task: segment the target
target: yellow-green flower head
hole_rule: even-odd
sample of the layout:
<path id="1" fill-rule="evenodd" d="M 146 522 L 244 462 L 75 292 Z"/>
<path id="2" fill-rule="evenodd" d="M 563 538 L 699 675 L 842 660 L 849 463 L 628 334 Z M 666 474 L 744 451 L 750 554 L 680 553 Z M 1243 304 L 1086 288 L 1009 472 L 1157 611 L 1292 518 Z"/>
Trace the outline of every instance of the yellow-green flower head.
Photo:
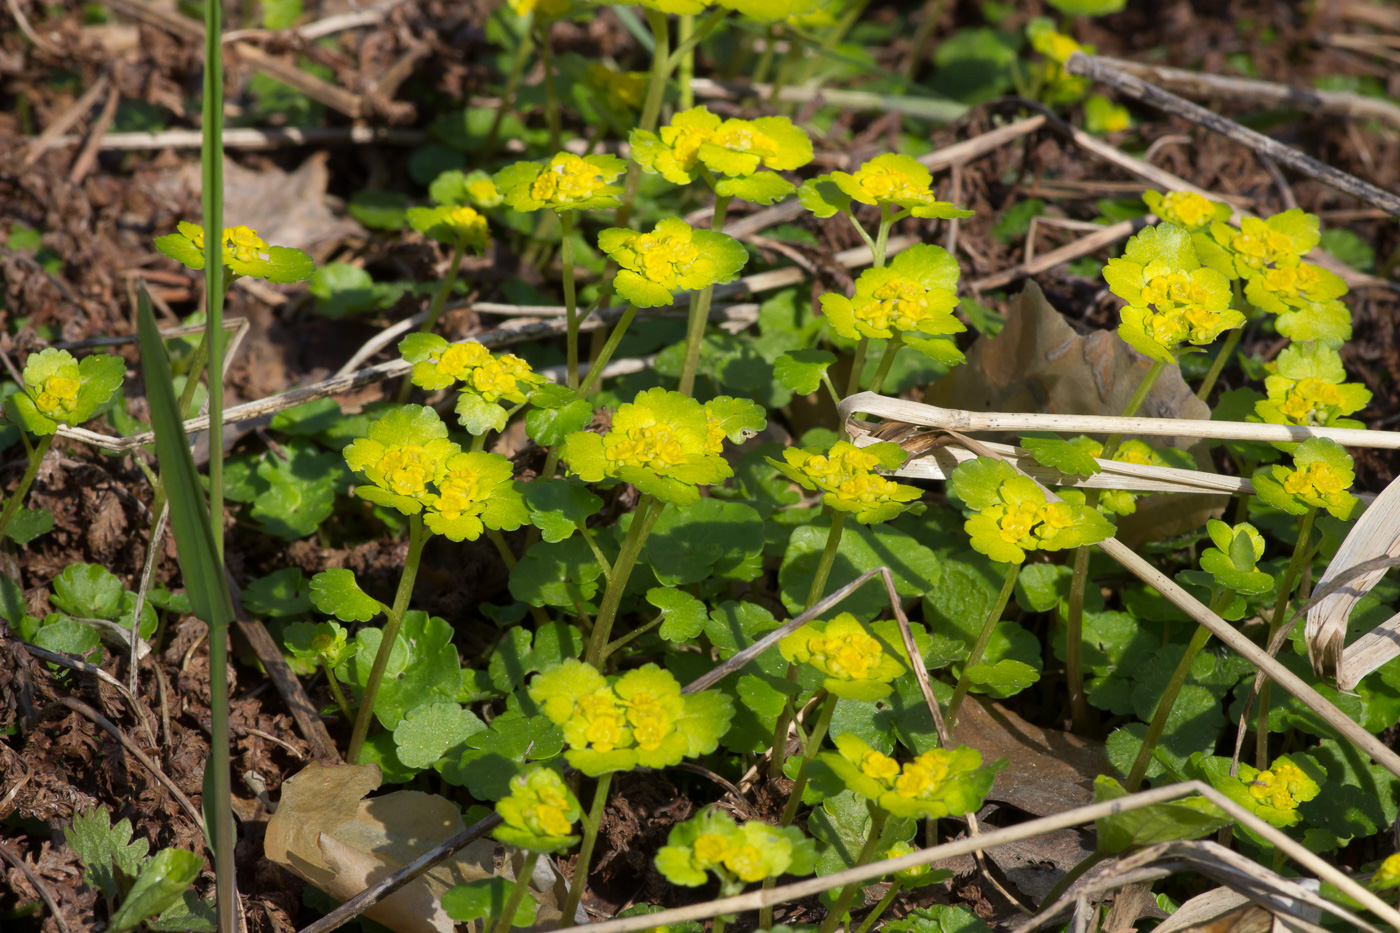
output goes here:
<path id="1" fill-rule="evenodd" d="M 747 251 L 732 237 L 711 230 L 695 229 L 678 218 L 667 218 L 660 221 L 651 233 L 641 233 L 625 228 L 608 228 L 599 233 L 598 246 L 621 267 L 613 282 L 617 293 L 638 307 L 659 307 L 673 304 L 675 291 L 694 290 L 731 281 L 747 261 Z"/>
<path id="2" fill-rule="evenodd" d="M 602 94 L 604 104 L 611 109 L 617 111 L 639 111 L 643 106 L 650 76 L 644 72 L 623 72 L 603 63 L 592 63 L 586 73 L 589 82 Z"/>
<path id="3" fill-rule="evenodd" d="M 1364 427 L 1359 422 L 1344 417 L 1364 408 L 1373 396 L 1364 386 L 1345 382 L 1346 374 L 1338 351 L 1325 346 L 1291 345 L 1283 350 L 1275 362 L 1268 367 L 1273 370 L 1265 379 L 1266 398 L 1256 403 L 1255 412 L 1262 420 L 1269 423 L 1340 427 Z"/>
<path id="4" fill-rule="evenodd" d="M 265 279 L 275 283 L 290 283 L 308 280 L 314 272 L 314 264 L 309 256 L 300 250 L 288 247 L 270 246 L 252 229 L 242 225 L 223 228 L 221 241 L 224 265 L 235 274 Z M 179 232 L 155 238 L 154 244 L 160 252 L 191 269 L 199 270 L 204 268 L 205 235 L 200 225 L 182 221 L 176 226 Z"/>
<path id="5" fill-rule="evenodd" d="M 955 816 L 977 811 L 999 771 L 1008 764 L 1004 759 L 983 768 L 980 752 L 966 746 L 949 749 L 933 749 L 903 764 L 871 747 L 867 742 L 849 732 L 834 737 L 837 752 L 823 752 L 821 758 L 852 791 L 871 800 L 892 815 L 907 818 Z"/>
<path id="6" fill-rule="evenodd" d="M 437 499 L 433 485 L 450 457 L 461 452 L 459 446 L 447 438 L 447 428 L 433 409 L 423 406 L 400 406 L 389 411 L 370 425 L 368 437 L 358 438 L 345 448 L 344 455 L 351 469 L 364 474 L 373 485 L 360 485 L 355 488 L 355 495 L 374 503 L 394 508 L 407 515 L 416 514 Z"/>
<path id="7" fill-rule="evenodd" d="M 1389 890 L 1400 886 L 1400 853 L 1395 853 L 1385 859 L 1380 865 L 1370 880 L 1369 885 L 1373 890 Z"/>
<path id="8" fill-rule="evenodd" d="M 1282 314 L 1295 309 L 1308 309 L 1313 304 L 1331 302 L 1348 292 L 1345 281 L 1330 271 L 1301 261 L 1262 269 L 1247 280 L 1244 294 L 1251 304 L 1271 313 Z"/>
<path id="9" fill-rule="evenodd" d="M 895 879 L 907 888 L 921 886 L 936 882 L 940 876 L 946 877 L 946 872 L 935 875 L 933 869 L 927 864 L 913 865 L 906 869 L 892 873 L 891 877 Z M 905 841 L 896 841 L 885 852 L 882 858 L 887 860 L 904 857 L 921 850 Z"/>
<path id="10" fill-rule="evenodd" d="M 783 462 L 768 457 L 768 462 L 806 489 L 823 492 L 822 502 L 835 510 L 852 513 L 857 521 L 868 524 L 886 521 L 911 508 L 923 495 L 918 488 L 898 483 L 877 474 L 875 470 L 895 470 L 904 463 L 907 453 L 896 444 L 884 442 L 857 447 L 845 440 L 838 442 L 826 453 L 791 446 L 783 451 Z"/>
<path id="11" fill-rule="evenodd" d="M 950 488 L 975 512 L 964 524 L 974 549 L 997 561 L 1021 563 L 1029 550 L 1058 550 L 1095 543 L 1113 535 L 1113 525 L 1096 510 L 1080 504 L 1047 501 L 1044 493 L 1030 478 L 1020 474 L 1007 462 L 995 458 L 980 457 L 958 465 L 950 480 Z"/>
<path id="12" fill-rule="evenodd" d="M 1300 259 L 1320 242 L 1319 217 L 1295 208 L 1267 218 L 1242 217 L 1239 229 L 1222 222 L 1211 223 L 1208 239 L 1218 252 L 1213 254 L 1210 264 L 1227 275 L 1248 279 L 1268 269 L 1296 265 Z"/>
<path id="13" fill-rule="evenodd" d="M 454 541 L 476 540 L 486 527 L 499 530 L 514 530 L 529 520 L 529 514 L 518 486 L 513 482 L 513 468 L 510 460 L 498 454 L 473 451 L 456 453 L 448 457 L 434 479 L 438 494 L 426 502 L 425 525 L 433 532 Z"/>
<path id="14" fill-rule="evenodd" d="M 858 277 L 853 298 L 830 292 L 821 295 L 822 311 L 838 334 L 851 339 L 865 337 L 890 338 L 896 333 L 907 336 L 907 341 L 928 354 L 944 360 L 961 358 L 961 354 L 951 340 L 941 339 L 930 341 L 922 338 L 942 338 L 967 329 L 952 313 L 959 301 L 957 291 L 959 268 L 956 261 L 941 247 L 919 243 L 900 253 L 885 267 L 868 269 Z"/>
<path id="15" fill-rule="evenodd" d="M 1118 333 L 1128 344 L 1156 361 L 1174 362 L 1184 343 L 1202 347 L 1214 341 L 1223 331 L 1244 325 L 1244 315 L 1230 306 L 1231 292 L 1228 280 L 1216 270 L 1201 267 L 1188 232 L 1172 224 L 1162 222 L 1130 239 L 1123 258 L 1111 259 L 1102 273 L 1112 291 L 1127 302 Z"/>
<path id="16" fill-rule="evenodd" d="M 1165 195 L 1151 189 L 1144 191 L 1142 198 L 1149 209 L 1162 220 L 1193 233 L 1206 228 L 1215 223 L 1225 223 L 1234 213 L 1228 204 L 1210 200 L 1192 191 L 1174 191 Z"/>
<path id="17" fill-rule="evenodd" d="M 745 884 L 759 882 L 785 874 L 806 875 L 815 869 L 815 844 L 796 827 L 781 828 L 759 821 L 738 824 L 727 814 L 715 808 L 707 808 L 695 817 L 672 827 L 666 845 L 660 849 L 655 859 L 656 868 L 672 883 L 690 887 L 702 886 L 708 880 L 707 873 L 712 872 L 718 877 L 724 894 L 736 893 Z"/>
<path id="18" fill-rule="evenodd" d="M 1026 33 L 1034 50 L 1058 64 L 1063 65 L 1074 52 L 1086 49 L 1070 36 L 1056 30 L 1051 19 L 1047 17 L 1036 17 L 1026 24 Z"/>
<path id="19" fill-rule="evenodd" d="M 1139 465 L 1168 466 L 1172 465 L 1155 449 L 1140 439 L 1128 439 L 1121 443 L 1112 458 L 1113 461 Z M 1133 514 L 1136 509 L 1136 494 L 1123 490 L 1103 490 L 1099 500 L 1099 509 L 1119 515 Z M 1102 450 L 1102 445 L 1096 441 L 1090 442 L 1096 449 L 1092 455 L 1098 457 Z"/>
<path id="20" fill-rule="evenodd" d="M 944 219 L 969 217 L 974 213 L 950 203 L 938 201 L 932 189 L 932 175 L 928 168 L 914 158 L 900 154 L 884 154 L 867 161 L 854 173 L 834 172 L 817 180 L 829 179 L 845 196 L 859 203 L 903 208 L 915 217 Z"/>
<path id="21" fill-rule="evenodd" d="M 774 170 L 796 169 L 812 161 L 813 151 L 810 137 L 785 117 L 763 117 L 752 120 L 720 118 L 702 105 L 677 113 L 668 125 L 653 133 L 635 129 L 631 135 L 632 157 L 648 172 L 657 173 L 676 184 L 687 184 L 695 180 L 702 166 L 712 172 L 723 176 L 748 176 L 763 168 Z"/>
<path id="22" fill-rule="evenodd" d="M 622 188 L 613 184 L 626 168 L 626 163 L 618 157 L 608 154 L 596 154 L 582 157 L 566 152 L 560 152 L 547 162 L 517 162 L 496 173 L 495 184 L 507 204 L 518 211 L 526 212 L 546 208 L 557 212 L 613 208 L 619 205 Z"/>
<path id="23" fill-rule="evenodd" d="M 413 364 L 411 379 L 414 384 L 429 390 L 444 388 L 458 381 L 462 384 L 456 408 L 460 423 L 474 435 L 481 435 L 487 431 L 504 429 L 509 413 L 503 403 L 518 406 L 527 402 L 530 393 L 548 380 L 534 371 L 526 361 L 511 354 L 492 355 L 483 345 L 474 341 L 451 343 L 436 334 L 414 333 L 400 342 L 399 349 L 404 359 Z"/>
<path id="24" fill-rule="evenodd" d="M 825 675 L 824 688 L 837 697 L 874 702 L 892 692 L 891 682 L 907 671 L 907 658 L 897 623 L 891 620 L 875 622 L 868 629 L 849 613 L 842 613 L 826 623 L 815 622 L 802 626 L 780 642 L 779 651 L 789 662 L 810 665 Z M 924 634 L 922 627 L 915 625 L 910 628 L 918 641 Z"/>
<path id="25" fill-rule="evenodd" d="M 1352 458 L 1341 445 L 1328 439 L 1312 438 L 1297 445 L 1294 451 L 1292 468 L 1277 464 L 1265 467 L 1254 473 L 1253 482 L 1256 493 L 1263 502 L 1291 514 L 1303 514 L 1311 508 L 1323 508 L 1339 519 L 1346 520 L 1352 517 L 1359 500 L 1348 491 L 1355 478 Z"/>
<path id="26" fill-rule="evenodd" d="M 570 471 L 589 483 L 613 479 L 633 484 L 642 492 L 678 505 L 698 499 L 697 485 L 712 485 L 732 476 L 732 470 L 720 451 L 722 438 L 739 439 L 761 430 L 765 422 L 763 411 L 751 402 L 721 396 L 704 405 L 682 394 L 657 387 L 638 394 L 633 402 L 621 404 L 606 435 L 578 431 L 565 437 L 562 456 Z"/>
<path id="27" fill-rule="evenodd" d="M 431 391 L 449 386 L 456 382 L 466 381 L 472 372 L 492 358 L 491 352 L 482 344 L 473 340 L 451 343 L 437 334 L 416 333 L 404 338 L 399 345 L 399 352 L 407 362 L 414 363 L 411 378 L 413 384 Z"/>
<path id="28" fill-rule="evenodd" d="M 563 852 L 579 840 L 573 833 L 573 825 L 583 814 L 577 799 L 557 772 L 546 767 L 535 767 L 510 779 L 510 793 L 496 804 L 496 810 L 504 822 L 491 834 L 498 840 L 526 851 L 554 853 Z"/>
<path id="29" fill-rule="evenodd" d="M 29 356 L 22 374 L 25 389 L 7 399 L 6 408 L 10 417 L 32 433 L 43 436 L 54 434 L 59 424 L 78 425 L 92 418 L 120 386 L 125 372 L 125 363 L 121 358 L 104 354 L 87 356 L 80 362 L 65 350 L 49 348 Z"/>
<path id="30" fill-rule="evenodd" d="M 809 15 L 817 10 L 821 6 L 822 0 L 717 0 L 719 5 L 738 12 L 743 18 L 764 22 L 771 22 Z"/>
<path id="31" fill-rule="evenodd" d="M 591 776 L 638 767 L 662 768 L 714 751 L 733 717 L 731 699 L 715 690 L 683 696 L 675 677 L 652 663 L 631 671 L 611 682 L 589 664 L 570 659 L 536 676 L 529 687 L 530 697 L 540 704 L 544 714 L 563 729 L 569 764 Z"/>
<path id="32" fill-rule="evenodd" d="M 1320 791 L 1320 786 L 1285 755 L 1274 760 L 1268 770 L 1261 771 L 1242 762 L 1234 785 L 1227 784 L 1220 789 L 1230 797 L 1273 825 L 1281 828 L 1294 825 L 1302 820 L 1297 810 L 1298 804 L 1314 799 Z"/>
<path id="33" fill-rule="evenodd" d="M 465 205 L 444 205 L 433 207 L 416 207 L 408 209 L 406 217 L 410 226 L 415 230 L 435 240 L 478 254 L 484 253 L 490 249 L 492 241 L 487 219 L 473 207 Z"/>

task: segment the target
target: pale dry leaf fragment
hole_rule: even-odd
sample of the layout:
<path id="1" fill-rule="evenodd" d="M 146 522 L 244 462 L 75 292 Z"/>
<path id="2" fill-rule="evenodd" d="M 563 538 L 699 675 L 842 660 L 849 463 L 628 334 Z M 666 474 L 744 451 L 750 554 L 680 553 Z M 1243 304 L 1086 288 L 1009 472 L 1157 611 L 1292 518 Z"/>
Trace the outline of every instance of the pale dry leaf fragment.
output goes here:
<path id="1" fill-rule="evenodd" d="M 367 794 L 381 785 L 378 765 L 325 765 L 314 762 L 282 785 L 281 800 L 268 825 L 264 850 L 268 859 L 288 869 L 339 901 L 346 901 L 465 827 L 457 806 L 444 797 L 415 791 L 400 791 L 365 800 Z M 496 844 L 482 838 L 369 908 L 365 915 L 399 933 L 451 933 L 456 927 L 439 905 L 442 893 L 457 884 L 494 876 Z"/>
<path id="2" fill-rule="evenodd" d="M 1368 674 L 1400 654 L 1400 613 L 1396 614 L 1348 646 L 1345 642 L 1349 618 L 1356 605 L 1387 571 L 1386 566 L 1352 576 L 1336 591 L 1324 596 L 1306 613 L 1305 638 L 1313 670 L 1321 676 L 1334 677 L 1340 689 L 1350 691 Z M 1317 584 L 1319 589 L 1356 566 L 1370 560 L 1400 556 L 1400 480 L 1393 480 L 1375 499 L 1353 526 Z"/>

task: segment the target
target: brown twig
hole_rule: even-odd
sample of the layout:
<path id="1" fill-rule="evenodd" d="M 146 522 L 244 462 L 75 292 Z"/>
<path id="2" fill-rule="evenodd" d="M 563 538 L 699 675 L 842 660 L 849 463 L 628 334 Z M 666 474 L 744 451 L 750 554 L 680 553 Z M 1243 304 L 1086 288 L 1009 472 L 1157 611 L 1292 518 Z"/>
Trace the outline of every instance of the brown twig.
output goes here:
<path id="1" fill-rule="evenodd" d="M 87 113 L 106 89 L 109 79 L 109 71 L 104 71 L 85 92 L 56 119 L 39 134 L 28 142 L 23 166 L 28 169 L 44 152 L 76 122 Z"/>
<path id="2" fill-rule="evenodd" d="M 70 696 L 56 698 L 55 704 L 64 706 L 86 717 L 106 731 L 114 738 L 169 791 L 172 796 L 202 831 L 205 828 L 203 817 L 189 799 L 158 765 L 145 755 L 125 733 L 99 712 L 80 700 Z"/>
<path id="3" fill-rule="evenodd" d="M 0 843 L 0 857 L 7 861 L 23 874 L 32 886 L 36 889 L 50 911 L 61 933 L 71 933 L 71 929 L 68 925 L 53 894 L 40 876 L 25 863 L 23 859 L 6 845 Z"/>
<path id="4" fill-rule="evenodd" d="M 109 90 L 107 99 L 101 112 L 91 128 L 87 141 L 70 169 L 69 178 L 73 184 L 79 184 L 84 179 L 95 163 L 101 147 L 101 142 L 112 122 L 120 99 L 120 92 L 114 87 Z"/>
<path id="5" fill-rule="evenodd" d="M 1199 124 L 1255 151 L 1261 152 L 1280 164 L 1301 172 L 1335 189 L 1381 208 L 1393 215 L 1400 216 L 1400 197 L 1314 159 L 1276 141 L 1131 75 L 1098 57 L 1075 51 L 1064 65 L 1066 73 L 1086 77 L 1114 88 L 1153 107 Z"/>

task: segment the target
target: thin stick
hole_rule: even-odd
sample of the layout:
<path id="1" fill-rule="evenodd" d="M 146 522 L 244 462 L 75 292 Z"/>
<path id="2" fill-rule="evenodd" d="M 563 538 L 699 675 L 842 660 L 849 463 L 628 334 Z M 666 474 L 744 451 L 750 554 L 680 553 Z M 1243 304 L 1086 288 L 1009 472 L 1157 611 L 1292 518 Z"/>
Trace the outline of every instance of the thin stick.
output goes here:
<path id="1" fill-rule="evenodd" d="M 71 933 L 71 929 L 68 925 L 52 893 L 39 875 L 25 863 L 23 859 L 6 845 L 0 845 L 0 857 L 14 866 L 29 882 L 36 890 L 48 908 L 61 933 Z"/>
<path id="2" fill-rule="evenodd" d="M 27 169 L 60 137 L 76 122 L 87 113 L 106 89 L 109 79 L 109 71 L 104 71 L 84 93 L 39 135 L 30 139 L 26 146 L 26 155 L 22 165 Z"/>
<path id="3" fill-rule="evenodd" d="M 116 88 L 112 88 L 103 107 L 89 132 L 87 141 L 70 169 L 69 179 L 72 184 L 80 184 L 95 163 L 99 152 L 101 142 L 112 122 L 120 99 L 120 93 Z"/>
<path id="4" fill-rule="evenodd" d="M 1113 87 L 1132 97 L 1168 113 L 1188 119 L 1329 186 L 1380 208 L 1395 216 L 1400 216 L 1400 198 L 1379 188 L 1303 154 L 1268 137 L 1209 111 L 1193 103 L 1145 82 L 1098 57 L 1075 51 L 1064 65 L 1066 73 L 1082 76 Z"/>
<path id="5" fill-rule="evenodd" d="M 186 813 L 204 831 L 205 827 L 203 818 L 199 811 L 173 781 L 124 734 L 117 726 L 96 710 L 87 704 L 73 697 L 58 697 L 55 702 L 83 715 L 102 728 L 120 743 L 126 751 L 130 754 L 162 784 Z"/>

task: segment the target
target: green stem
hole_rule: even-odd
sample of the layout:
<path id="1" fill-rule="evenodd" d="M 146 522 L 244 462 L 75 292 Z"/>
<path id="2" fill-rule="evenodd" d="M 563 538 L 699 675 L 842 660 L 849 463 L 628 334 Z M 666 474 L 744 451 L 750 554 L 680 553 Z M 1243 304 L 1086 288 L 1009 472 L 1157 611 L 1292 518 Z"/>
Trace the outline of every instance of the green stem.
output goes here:
<path id="1" fill-rule="evenodd" d="M 535 22 L 539 33 L 538 40 L 544 75 L 544 86 L 546 98 L 545 114 L 550 137 L 550 147 L 553 152 L 559 151 L 561 144 L 561 133 L 560 108 L 555 78 L 549 32 L 551 24 L 548 18 L 540 18 Z"/>
<path id="2" fill-rule="evenodd" d="M 513 105 L 533 43 L 533 33 L 532 22 L 527 22 L 526 27 L 520 38 L 493 122 L 483 146 L 481 161 L 487 163 L 494 152 L 501 124 L 506 113 Z"/>
<path id="3" fill-rule="evenodd" d="M 1042 907 L 1050 905 L 1060 898 L 1073 884 L 1089 870 L 1111 856 L 1110 852 L 1096 851 L 1083 859 L 1061 877 L 1040 902 Z"/>
<path id="4" fill-rule="evenodd" d="M 808 593 L 804 609 L 809 609 L 821 600 L 841 541 L 847 512 L 831 510 L 831 522 L 826 543 Z"/>
<path id="5" fill-rule="evenodd" d="M 771 750 L 769 774 L 772 779 L 782 776 L 784 772 L 787 744 L 787 734 L 795 714 L 790 697 L 785 703 L 782 711 L 779 715 L 775 724 L 774 737 L 770 746 Z M 798 664 L 789 662 L 785 678 L 790 684 L 797 684 Z"/>
<path id="6" fill-rule="evenodd" d="M 777 40 L 777 30 L 770 25 L 765 33 L 764 48 L 752 74 L 752 84 L 757 85 L 765 83 L 772 68 Z"/>
<path id="7" fill-rule="evenodd" d="M 678 81 L 680 89 L 680 100 L 679 105 L 682 110 L 689 109 L 694 106 L 694 95 L 692 84 L 695 67 L 695 45 L 689 42 L 695 31 L 695 18 L 693 13 L 679 16 L 677 37 L 679 45 L 683 49 L 678 66 Z M 719 933 L 716 929 L 713 933 Z"/>
<path id="8" fill-rule="evenodd" d="M 891 207 L 887 204 L 881 204 L 880 209 L 881 220 L 874 246 L 872 252 L 872 268 L 882 268 L 885 264 L 889 232 L 893 225 Z"/>
<path id="9" fill-rule="evenodd" d="M 708 318 L 714 286 L 710 284 L 692 298 L 687 329 L 685 358 L 678 388 L 681 393 L 688 396 L 692 395 L 698 366 L 698 361 Z M 713 211 L 711 229 L 717 232 L 723 228 L 728 206 L 732 198 L 717 195 Z"/>
<path id="10" fill-rule="evenodd" d="M 485 532 L 488 538 L 497 549 L 508 571 L 513 570 L 518 562 L 498 529 L 486 528 Z"/>
<path id="11" fill-rule="evenodd" d="M 1074 559 L 1074 574 L 1071 584 L 1066 622 L 1066 685 L 1070 700 L 1072 727 L 1077 732 L 1085 729 L 1088 723 L 1089 711 L 1084 692 L 1082 657 L 1083 606 L 1088 577 L 1089 551 L 1087 546 L 1076 549 Z M 1136 414 L 1167 365 L 1165 361 L 1155 360 L 1121 413 L 1121 417 L 1131 417 Z M 1122 441 L 1122 433 L 1107 438 L 1099 459 L 1111 460 Z M 1098 490 L 1091 490 L 1086 496 L 1086 505 L 1091 508 L 1097 507 L 1099 495 Z"/>
<path id="12" fill-rule="evenodd" d="M 811 733 L 804 743 L 802 760 L 795 780 L 779 822 L 779 826 L 784 827 L 791 825 L 801 804 L 804 791 L 808 781 L 808 767 L 818 752 L 827 733 L 838 699 L 834 694 L 828 694 L 823 702 L 818 718 Z"/>
<path id="13" fill-rule="evenodd" d="M 561 252 L 562 280 L 565 304 L 567 327 L 567 386 L 571 389 L 577 389 L 579 384 L 578 370 L 579 366 L 578 336 L 579 330 L 574 273 L 574 211 L 559 211 L 558 216 L 562 231 Z"/>
<path id="14" fill-rule="evenodd" d="M 903 889 L 900 881 L 895 881 L 885 895 L 877 904 L 858 928 L 857 933 L 867 933 L 874 924 L 893 903 Z"/>
<path id="15" fill-rule="evenodd" d="M 859 341 L 853 361 L 852 368 L 846 391 L 846 396 L 855 395 L 860 389 L 860 381 L 865 362 L 868 349 L 869 338 L 863 336 Z"/>
<path id="16" fill-rule="evenodd" d="M 580 399 L 586 398 L 600 381 L 606 366 L 611 359 L 639 310 L 635 304 L 629 303 L 623 315 L 611 331 L 605 344 L 591 363 L 582 385 L 578 387 L 577 394 Z"/>
<path id="17" fill-rule="evenodd" d="M 650 8 L 645 8 L 646 15 L 655 41 L 651 77 L 638 128 L 647 132 L 655 131 L 658 122 L 666 85 L 671 66 L 669 26 L 666 14 Z M 641 164 L 633 160 L 629 166 L 623 198 L 616 212 L 615 227 L 626 227 L 630 221 L 640 180 Z"/>
<path id="18" fill-rule="evenodd" d="M 903 337 L 902 332 L 895 330 L 892 337 L 885 344 L 879 365 L 871 383 L 870 390 L 875 393 L 880 393 L 884 382 L 903 343 Z"/>
<path id="19" fill-rule="evenodd" d="M 1125 786 L 1129 793 L 1136 792 L 1143 781 L 1172 709 L 1181 689 L 1189 677 L 1194 660 L 1212 637 L 1210 630 L 1203 625 L 1197 627 L 1157 706 L 1138 754 L 1131 769 Z M 1213 600 L 1209 609 L 1216 613 L 1233 598 L 1233 591 L 1226 589 Z"/>
<path id="20" fill-rule="evenodd" d="M 982 656 L 990 640 L 996 625 L 1000 620 L 1012 594 L 1021 563 L 1010 563 L 1000 591 L 984 622 L 964 664 L 963 671 L 957 682 L 944 714 L 948 727 L 952 728 L 956 723 L 960 705 L 971 686 L 969 671 L 981 662 Z"/>
<path id="21" fill-rule="evenodd" d="M 430 534 L 424 530 L 422 515 L 410 516 L 409 550 L 392 609 L 388 612 L 380 643 L 370 670 L 352 732 L 347 759 L 351 764 L 357 764 L 369 727 L 377 694 L 393 647 L 399 634 L 412 593 L 424 545 Z"/>
<path id="22" fill-rule="evenodd" d="M 1313 506 L 1301 518 L 1299 536 L 1283 578 L 1280 583 L 1265 645 L 1270 645 L 1286 616 L 1292 592 L 1302 569 L 1309 562 L 1306 558 L 1317 508 Z M 1260 687 L 1256 739 L 1256 766 L 1261 770 L 1267 769 L 1268 763 L 1269 716 L 1272 680 L 1266 677 Z"/>
<path id="23" fill-rule="evenodd" d="M 1087 546 L 1074 549 L 1073 572 L 1066 623 L 1066 679 L 1070 705 L 1072 730 L 1082 734 L 1088 727 L 1091 714 L 1084 689 L 1082 619 L 1090 550 Z"/>
<path id="24" fill-rule="evenodd" d="M 941 19 L 947 0 L 927 0 L 924 9 L 924 16 L 914 35 L 911 47 L 910 58 L 905 70 L 905 78 L 911 82 L 915 81 L 924 57 L 925 50 L 934 30 Z M 860 932 L 864 933 L 864 926 Z"/>
<path id="25" fill-rule="evenodd" d="M 710 933 L 723 933 L 725 926 L 725 922 L 723 916 L 720 916 L 713 919 Z"/>
<path id="26" fill-rule="evenodd" d="M 526 855 L 510 894 L 505 902 L 502 912 L 491 933 L 509 933 L 513 925 L 513 916 L 527 892 L 530 885 L 535 866 L 540 854 L 539 852 L 529 851 Z"/>
<path id="27" fill-rule="evenodd" d="M 606 582 L 610 582 L 613 574 L 612 566 L 598 544 L 595 537 L 583 519 L 575 523 L 581 536 L 592 552 L 602 571 Z"/>
<path id="28" fill-rule="evenodd" d="M 40 467 L 42 461 L 54 442 L 56 434 L 51 434 L 41 438 L 30 454 L 26 469 L 17 488 L 5 505 L 3 514 L 0 514 L 0 542 L 4 541 L 4 536 L 14 517 L 23 503 Z"/>
<path id="29" fill-rule="evenodd" d="M 335 701 L 343 716 L 349 721 L 352 717 L 349 705 L 331 666 L 324 657 L 320 659 L 322 668 L 327 677 L 328 683 Z"/>
<path id="30" fill-rule="evenodd" d="M 590 639 L 585 661 L 595 667 L 600 667 L 610 636 L 627 582 L 639 556 L 646 538 L 663 511 L 665 503 L 654 500 L 650 495 L 644 495 L 635 510 L 632 523 L 613 567 L 612 579 L 607 584 Z"/>
<path id="31" fill-rule="evenodd" d="M 1208 398 L 1221 372 L 1241 340 L 1244 328 L 1242 326 L 1231 330 L 1196 393 L 1196 397 L 1204 401 Z"/>
<path id="32" fill-rule="evenodd" d="M 844 887 L 819 929 L 818 933 L 832 933 L 849 910 L 856 895 L 863 887 L 863 882 L 854 882 Z M 882 809 L 874 808 L 871 815 L 871 824 L 869 833 L 853 867 L 863 866 L 871 861 L 879 847 L 880 839 L 888 814 Z"/>
<path id="33" fill-rule="evenodd" d="M 428 314 L 419 328 L 419 333 L 429 333 L 433 331 L 441 315 L 447 297 L 455 285 L 465 253 L 465 241 L 459 240 L 454 247 L 447 274 L 435 292 L 429 306 Z M 409 376 L 405 376 L 401 384 L 397 401 L 400 405 L 407 403 L 414 384 Z"/>
<path id="34" fill-rule="evenodd" d="M 594 797 L 590 811 L 583 819 L 584 832 L 578 858 L 562 914 L 562 923 L 567 926 L 572 926 L 585 887 L 593 850 L 613 773 L 609 772 L 598 778 Z"/>

